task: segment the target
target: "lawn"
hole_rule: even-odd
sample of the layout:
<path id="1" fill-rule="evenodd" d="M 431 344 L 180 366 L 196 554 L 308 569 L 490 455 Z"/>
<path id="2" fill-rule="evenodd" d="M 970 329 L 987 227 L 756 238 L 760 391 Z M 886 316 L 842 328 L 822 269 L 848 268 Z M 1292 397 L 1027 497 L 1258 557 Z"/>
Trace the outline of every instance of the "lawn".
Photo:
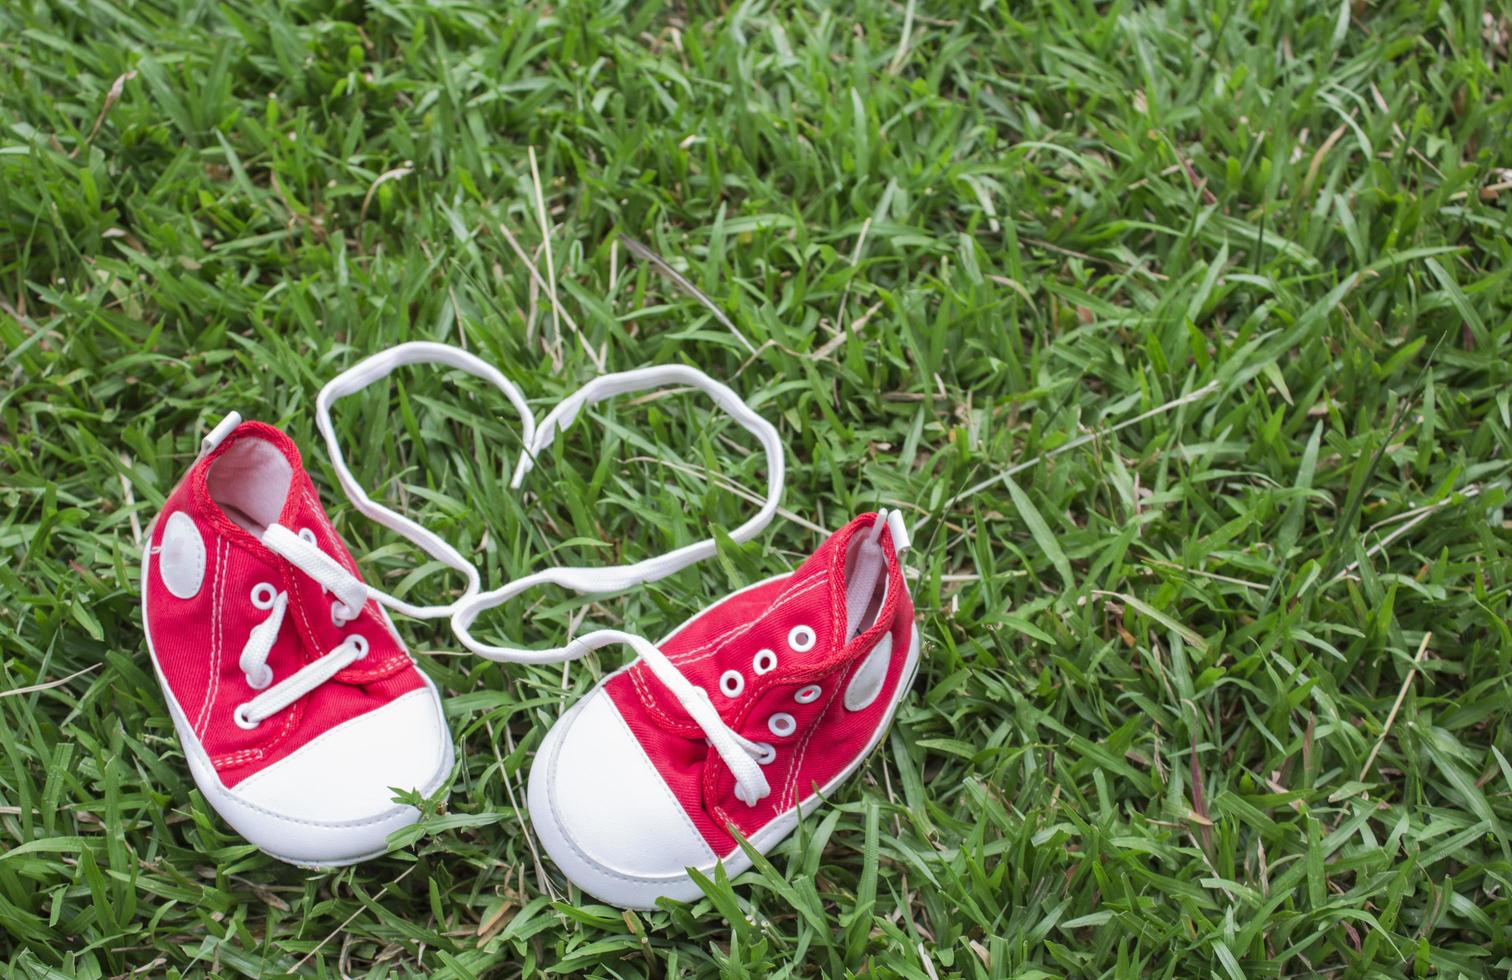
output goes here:
<path id="1" fill-rule="evenodd" d="M 1512 610 L 1512 74 L 1508 17 L 1472 2 L 982 3 L 511 4 L 471 0 L 211 4 L 203 0 L 9 0 L 0 12 L 0 955 L 7 976 L 263 974 L 510 976 L 547 971 L 639 976 L 1506 976 L 1512 969 L 1512 739 L 1507 713 Z M 375 862 L 313 874 L 265 858 L 230 831 L 194 789 L 143 644 L 138 585 L 141 534 L 211 427 L 232 408 L 290 431 L 370 582 L 432 600 L 459 586 L 345 504 L 314 433 L 314 393 L 358 358 L 405 339 L 443 339 L 497 362 L 542 412 L 597 371 L 686 362 L 724 379 L 778 425 L 790 451 L 783 512 L 766 533 L 652 586 L 606 597 L 536 590 L 486 618 L 487 632 L 538 647 L 616 624 L 655 638 L 729 590 L 790 568 L 854 514 L 902 507 L 916 533 L 908 568 L 925 638 L 921 672 L 891 734 L 851 782 L 759 866 L 692 905 L 625 914 L 575 892 L 537 850 L 522 804 L 530 761 L 552 719 L 625 656 L 614 648 L 563 668 L 500 666 L 463 654 L 442 625 L 398 624 L 442 692 L 460 753 L 449 797 Z M 519 437 L 499 396 L 445 373 L 415 369 L 340 405 L 336 417 L 359 479 L 458 543 L 496 584 L 551 562 L 608 563 L 644 557 L 739 525 L 764 474 L 754 442 L 690 393 L 607 403 L 571 429 L 517 494 L 506 485 Z"/>

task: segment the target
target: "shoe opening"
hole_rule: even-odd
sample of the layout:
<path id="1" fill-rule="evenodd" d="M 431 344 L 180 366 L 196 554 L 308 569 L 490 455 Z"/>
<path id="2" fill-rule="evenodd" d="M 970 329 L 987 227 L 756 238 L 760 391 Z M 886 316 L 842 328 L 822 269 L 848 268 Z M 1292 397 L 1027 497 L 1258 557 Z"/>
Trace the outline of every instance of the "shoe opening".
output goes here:
<path id="1" fill-rule="evenodd" d="M 260 536 L 269 525 L 276 523 L 289 492 L 293 474 L 291 464 L 278 448 L 260 438 L 250 437 L 237 440 L 211 464 L 207 477 L 207 486 L 210 498 L 234 523 L 255 536 Z"/>
<path id="2" fill-rule="evenodd" d="M 855 534 L 848 543 L 844 572 L 845 577 L 847 625 L 845 639 L 847 643 L 875 623 L 885 600 L 887 588 L 886 557 L 880 542 L 880 534 L 885 525 L 883 515 L 879 514 L 875 523 L 866 531 Z"/>

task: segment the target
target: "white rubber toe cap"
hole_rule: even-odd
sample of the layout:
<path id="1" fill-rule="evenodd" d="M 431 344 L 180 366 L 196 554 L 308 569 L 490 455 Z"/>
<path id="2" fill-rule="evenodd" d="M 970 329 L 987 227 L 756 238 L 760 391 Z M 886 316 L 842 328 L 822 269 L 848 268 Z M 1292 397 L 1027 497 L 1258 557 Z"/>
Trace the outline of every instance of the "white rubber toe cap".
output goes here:
<path id="1" fill-rule="evenodd" d="M 624 907 L 649 908 L 662 896 L 690 902 L 703 894 L 685 873 L 688 866 L 711 870 L 717 859 L 629 729 L 610 697 L 599 687 L 586 696 L 555 724 L 538 752 L 530 774 L 529 801 L 532 823 L 551 857 L 574 883 L 600 900 Z"/>
<path id="2" fill-rule="evenodd" d="M 449 775 L 453 758 L 451 740 L 435 689 L 428 684 L 328 731 L 285 758 L 228 790 L 215 779 L 211 803 L 240 834 L 275 857 L 300 865 L 331 866 L 351 863 L 384 852 L 387 835 L 418 820 L 418 809 L 393 802 L 394 788 L 432 794 Z M 207 783 L 196 775 L 203 791 Z"/>

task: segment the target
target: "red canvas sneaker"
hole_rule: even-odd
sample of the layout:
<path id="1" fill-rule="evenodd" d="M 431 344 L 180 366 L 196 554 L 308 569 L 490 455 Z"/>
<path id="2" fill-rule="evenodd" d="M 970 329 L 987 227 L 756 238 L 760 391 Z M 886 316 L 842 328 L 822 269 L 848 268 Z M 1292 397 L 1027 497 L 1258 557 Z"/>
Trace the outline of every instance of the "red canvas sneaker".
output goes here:
<path id="1" fill-rule="evenodd" d="M 840 784 L 882 738 L 917 666 L 920 640 L 898 557 L 908 539 L 898 513 L 864 514 L 830 537 L 798 570 L 737 592 L 691 619 L 658 645 L 614 631 L 606 642 L 629 643 L 641 656 L 600 683 L 555 723 L 534 760 L 528 786 L 532 822 L 554 861 L 576 885 L 605 902 L 627 907 L 652 907 L 660 896 L 689 901 L 703 894 L 684 869 L 710 874 L 719 862 L 732 877 L 751 865 L 729 830 L 733 828 L 764 853 L 794 829 L 800 816 Z"/>
<path id="2" fill-rule="evenodd" d="M 143 617 L 148 647 L 195 782 L 211 806 L 240 834 L 274 857 L 306 866 L 344 865 L 383 852 L 387 834 L 418 820 L 418 809 L 393 802 L 396 788 L 430 795 L 448 779 L 454 754 L 436 689 L 415 664 L 324 513 L 294 443 L 273 426 L 240 420 L 233 412 L 205 441 L 204 449 L 154 522 L 142 562 Z"/>

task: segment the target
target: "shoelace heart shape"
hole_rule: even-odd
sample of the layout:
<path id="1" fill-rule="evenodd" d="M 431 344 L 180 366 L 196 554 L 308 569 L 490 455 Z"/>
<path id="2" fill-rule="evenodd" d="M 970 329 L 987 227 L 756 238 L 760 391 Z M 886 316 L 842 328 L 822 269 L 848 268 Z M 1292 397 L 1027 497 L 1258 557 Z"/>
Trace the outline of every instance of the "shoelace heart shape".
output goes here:
<path id="1" fill-rule="evenodd" d="M 465 575 L 466 585 L 460 598 L 443 605 L 414 605 L 362 582 L 314 544 L 282 525 L 270 525 L 261 537 L 266 546 L 330 590 L 351 609 L 359 609 L 368 598 L 413 619 L 447 618 L 457 639 L 474 654 L 499 662 L 545 664 L 571 660 L 608 645 L 625 644 L 633 648 L 699 727 L 736 778 L 739 797 L 752 806 L 771 791 L 760 764 L 766 748 L 739 735 L 724 722 L 706 692 L 689 681 L 656 646 L 641 637 L 618 630 L 596 630 L 555 649 L 534 650 L 488 644 L 471 635 L 478 615 L 538 585 L 551 584 L 585 594 L 617 591 L 657 580 L 717 553 L 713 537 L 637 563 L 603 567 L 551 566 L 483 592 L 480 572 L 456 548 L 419 523 L 370 498 L 348 468 L 331 417 L 331 406 L 407 365 L 437 364 L 480 378 L 501 390 L 519 415 L 524 446 L 509 485 L 517 490 L 543 450 L 589 406 L 612 397 L 675 385 L 699 389 L 760 442 L 768 459 L 765 501 L 755 515 L 729 533 L 734 542 L 745 543 L 766 527 L 776 513 L 785 477 L 784 451 L 777 430 L 727 386 L 695 368 L 679 365 L 649 367 L 599 376 L 557 404 L 538 425 L 518 387 L 493 365 L 464 350 L 434 342 L 408 342 L 370 356 L 327 382 L 316 399 L 316 421 L 343 491 L 358 511 L 402 536 L 442 564 Z M 349 640 L 237 709 L 238 724 L 269 716 L 328 679 L 361 655 Z M 207 445 L 235 427 L 222 422 L 206 441 Z M 254 668 L 259 665 L 255 649 L 247 657 Z"/>

